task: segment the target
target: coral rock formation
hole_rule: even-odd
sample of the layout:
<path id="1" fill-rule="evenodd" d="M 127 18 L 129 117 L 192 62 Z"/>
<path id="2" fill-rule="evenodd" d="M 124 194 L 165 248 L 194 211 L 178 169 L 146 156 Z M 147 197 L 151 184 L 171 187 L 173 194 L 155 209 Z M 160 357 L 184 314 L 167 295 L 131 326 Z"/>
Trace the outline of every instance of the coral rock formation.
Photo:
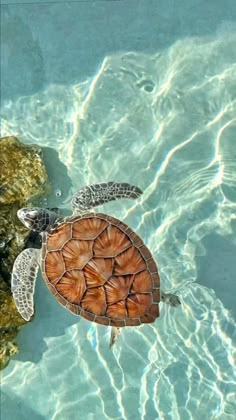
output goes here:
<path id="1" fill-rule="evenodd" d="M 0 178 L 0 310 L 1 314 L 0 323 L 0 369 L 6 366 L 11 356 L 17 352 L 17 346 L 14 341 L 19 329 L 25 322 L 18 313 L 11 295 L 10 284 L 10 276 L 14 260 L 24 247 L 28 238 L 30 233 L 20 222 L 17 217 L 17 210 L 35 200 L 48 194 L 49 190 L 48 176 L 42 158 L 41 149 L 37 146 L 27 146 L 23 144 L 15 137 L 11 136 L 0 139 L 0 163 L 1 167 Z"/>

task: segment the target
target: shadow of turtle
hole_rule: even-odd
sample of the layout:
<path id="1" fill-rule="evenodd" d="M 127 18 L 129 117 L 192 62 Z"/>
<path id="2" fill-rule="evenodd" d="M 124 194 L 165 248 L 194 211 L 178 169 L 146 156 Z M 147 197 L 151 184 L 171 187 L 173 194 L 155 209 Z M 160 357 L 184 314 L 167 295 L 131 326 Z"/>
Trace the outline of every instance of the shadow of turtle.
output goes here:
<path id="1" fill-rule="evenodd" d="M 14 358 L 15 360 L 22 361 L 30 361 L 34 363 L 38 363 L 47 349 L 47 338 L 62 336 L 65 334 L 65 330 L 72 325 L 80 321 L 80 317 L 74 315 L 60 305 L 48 290 L 40 274 L 38 276 L 35 293 L 35 315 L 32 321 L 22 328 L 17 338 L 17 342 L 19 347 L 19 353 Z"/>

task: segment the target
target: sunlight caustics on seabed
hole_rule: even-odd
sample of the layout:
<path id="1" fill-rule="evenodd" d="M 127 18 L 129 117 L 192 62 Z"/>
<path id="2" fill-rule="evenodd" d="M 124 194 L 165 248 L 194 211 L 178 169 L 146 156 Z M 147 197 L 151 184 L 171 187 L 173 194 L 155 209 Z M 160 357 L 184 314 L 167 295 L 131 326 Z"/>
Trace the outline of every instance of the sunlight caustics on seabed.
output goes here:
<path id="1" fill-rule="evenodd" d="M 52 420 L 75 419 L 82 413 L 86 419 L 134 419 L 139 412 L 140 419 L 205 419 L 207 406 L 209 419 L 233 420 L 236 409 L 234 394 L 236 365 L 235 354 L 235 320 L 223 292 L 233 275 L 233 251 L 232 268 L 224 266 L 224 277 L 219 278 L 217 260 L 207 261 L 206 238 L 213 248 L 222 236 L 232 238 L 236 217 L 236 147 L 236 33 L 231 32 L 214 39 L 185 39 L 156 55 L 148 55 L 131 52 L 112 55 L 105 58 L 94 78 L 69 88 L 55 85 L 30 97 L 24 97 L 3 104 L 1 125 L 2 135 L 17 134 L 22 141 L 56 148 L 73 182 L 73 192 L 88 183 L 109 180 L 115 180 L 135 183 L 145 192 L 137 202 L 126 201 L 111 203 L 98 209 L 121 219 L 135 229 L 149 247 L 158 263 L 163 290 L 177 292 L 182 299 L 182 308 L 176 310 L 161 305 L 161 315 L 155 324 L 134 329 L 127 328 L 123 331 L 113 352 L 108 349 L 109 333 L 108 329 L 88 323 L 69 314 L 55 302 L 39 279 L 36 292 L 36 319 L 22 330 L 19 340 L 22 351 L 3 373 L 3 394 L 24 401 L 30 413 L 37 413 Z M 213 275 L 222 282 L 220 295 L 213 291 L 206 279 Z M 62 183 L 56 186 L 62 191 L 61 208 L 68 193 Z"/>

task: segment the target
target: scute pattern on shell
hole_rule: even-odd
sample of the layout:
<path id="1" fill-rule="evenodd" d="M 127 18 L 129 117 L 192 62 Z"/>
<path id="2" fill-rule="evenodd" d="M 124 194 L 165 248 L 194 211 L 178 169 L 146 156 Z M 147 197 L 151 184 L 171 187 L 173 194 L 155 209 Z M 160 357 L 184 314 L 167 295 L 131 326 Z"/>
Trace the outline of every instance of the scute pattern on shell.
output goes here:
<path id="1" fill-rule="evenodd" d="M 68 218 L 43 238 L 42 269 L 44 279 L 49 289 L 60 303 L 73 313 L 100 324 L 120 327 L 129 326 L 135 326 L 145 323 L 153 322 L 159 316 L 160 282 L 156 264 L 150 252 L 141 239 L 133 230 L 117 219 L 104 214 L 90 213 L 80 216 L 72 216 Z"/>

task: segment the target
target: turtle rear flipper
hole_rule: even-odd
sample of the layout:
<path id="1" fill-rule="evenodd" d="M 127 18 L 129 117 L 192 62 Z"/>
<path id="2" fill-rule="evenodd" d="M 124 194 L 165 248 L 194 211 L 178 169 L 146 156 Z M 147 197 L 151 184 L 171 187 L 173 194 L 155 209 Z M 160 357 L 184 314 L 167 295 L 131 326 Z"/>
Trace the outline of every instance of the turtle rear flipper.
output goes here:
<path id="1" fill-rule="evenodd" d="M 175 307 L 181 304 L 181 302 L 178 296 L 170 293 L 164 293 L 162 290 L 161 293 L 161 300 L 165 303 L 171 306 Z"/>
<path id="2" fill-rule="evenodd" d="M 33 299 L 35 284 L 39 266 L 38 261 L 40 253 L 40 250 L 31 248 L 22 251 L 17 257 L 14 263 L 11 279 L 11 288 L 13 295 L 14 300 L 18 311 L 23 318 L 28 322 L 34 313 L 34 303 Z"/>
<path id="3" fill-rule="evenodd" d="M 104 183 L 92 184 L 84 187 L 74 194 L 71 201 L 72 207 L 75 212 L 82 211 L 86 211 L 92 208 L 105 203 L 119 199 L 126 199 L 124 198 L 134 199 L 138 198 L 142 193 L 141 189 L 135 186 L 126 183 L 106 182 L 108 183 L 102 182 Z"/>

